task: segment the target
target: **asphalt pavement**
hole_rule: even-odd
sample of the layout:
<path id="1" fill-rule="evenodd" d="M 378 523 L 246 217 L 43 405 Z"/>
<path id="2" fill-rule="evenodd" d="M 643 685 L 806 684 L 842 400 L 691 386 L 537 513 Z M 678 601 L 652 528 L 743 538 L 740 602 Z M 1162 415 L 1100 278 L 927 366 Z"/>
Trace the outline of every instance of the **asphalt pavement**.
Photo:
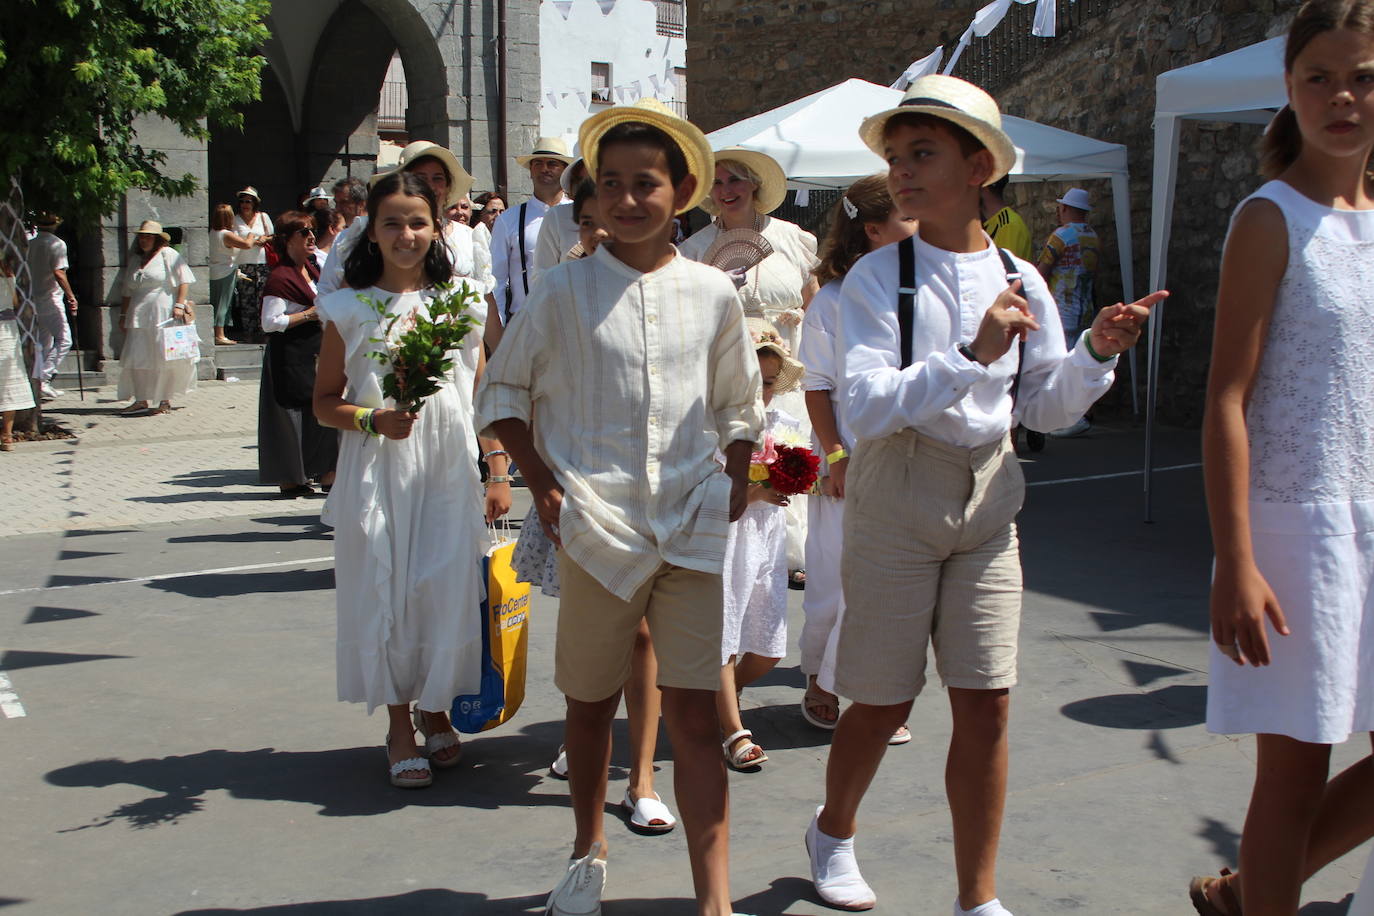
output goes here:
<path id="1" fill-rule="evenodd" d="M 0 541 L 0 779 L 3 802 L 0 907 L 17 914 L 537 914 L 567 855 L 572 825 L 565 784 L 546 774 L 562 732 L 562 700 L 550 683 L 557 602 L 534 596 L 528 698 L 514 721 L 464 742 L 464 763 L 419 792 L 389 787 L 381 744 L 386 721 L 335 701 L 331 535 L 318 521 L 319 501 L 279 500 L 255 482 L 252 424 L 255 387 L 207 383 L 172 417 L 130 421 L 110 417 L 110 401 L 54 406 L 81 426 L 81 439 L 26 446 L 3 457 L 17 522 Z M 1161 431 L 1153 524 L 1141 522 L 1141 429 L 1125 422 L 1050 446 L 1024 463 L 1030 486 L 1021 525 L 1027 589 L 1021 636 L 1021 683 L 1012 693 L 1012 768 L 1000 865 L 1000 897 L 1017 914 L 1189 914 L 1187 879 L 1234 863 L 1253 773 L 1254 742 L 1205 732 L 1206 590 L 1210 559 L 1195 431 Z M 732 885 L 741 914 L 826 914 L 811 888 L 801 834 L 820 800 L 829 735 L 802 721 L 795 643 L 801 627 L 800 592 L 791 592 L 791 654 L 761 685 L 746 690 L 744 719 L 772 760 L 758 773 L 732 773 Z M 955 891 L 949 818 L 942 783 L 950 716 L 934 678 L 911 715 L 912 743 L 890 750 L 861 812 L 858 853 L 883 913 L 948 914 Z M 611 850 L 606 915 L 694 913 L 683 833 L 640 837 L 608 809 Z M 1303 916 L 1344 914 L 1370 853 L 1366 845 L 1309 881 Z M 618 801 L 626 783 L 624 720 L 619 721 L 609 796 Z M 659 744 L 658 791 L 676 812 L 671 747 Z M 1335 751 L 1336 768 L 1369 752 L 1356 740 Z"/>

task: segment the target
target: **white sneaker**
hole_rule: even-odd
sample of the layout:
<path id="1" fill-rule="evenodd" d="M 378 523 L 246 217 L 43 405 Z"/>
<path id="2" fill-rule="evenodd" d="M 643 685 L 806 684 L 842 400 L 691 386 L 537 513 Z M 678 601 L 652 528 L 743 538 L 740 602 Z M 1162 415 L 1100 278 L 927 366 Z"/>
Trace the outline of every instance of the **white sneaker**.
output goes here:
<path id="1" fill-rule="evenodd" d="M 40 394 L 43 399 L 51 400 L 61 396 L 66 392 L 55 388 L 48 382 L 42 382 L 40 385 Z"/>
<path id="2" fill-rule="evenodd" d="M 809 855 L 811 877 L 818 894 L 824 902 L 834 907 L 855 911 L 872 909 L 876 904 L 876 896 L 859 871 L 854 853 L 854 838 L 837 839 L 822 832 L 818 826 L 818 818 L 824 806 L 819 806 L 805 834 L 805 843 Z"/>
<path id="3" fill-rule="evenodd" d="M 998 898 L 966 910 L 962 908 L 956 896 L 953 910 L 954 916 L 1013 916 L 1013 914 L 1002 905 Z"/>
<path id="4" fill-rule="evenodd" d="M 1085 416 L 1069 426 L 1049 432 L 1048 435 L 1053 438 L 1069 438 L 1079 436 L 1089 431 L 1092 427 L 1091 423 Z"/>
<path id="5" fill-rule="evenodd" d="M 550 775 L 558 779 L 566 780 L 568 777 L 568 766 L 566 750 L 566 746 L 560 745 L 557 755 L 555 759 L 550 766 Z"/>
<path id="6" fill-rule="evenodd" d="M 601 900 L 606 878 L 606 860 L 595 858 L 602 845 L 594 842 L 585 857 L 571 861 L 565 874 L 550 895 L 546 903 L 546 916 L 601 916 Z"/>

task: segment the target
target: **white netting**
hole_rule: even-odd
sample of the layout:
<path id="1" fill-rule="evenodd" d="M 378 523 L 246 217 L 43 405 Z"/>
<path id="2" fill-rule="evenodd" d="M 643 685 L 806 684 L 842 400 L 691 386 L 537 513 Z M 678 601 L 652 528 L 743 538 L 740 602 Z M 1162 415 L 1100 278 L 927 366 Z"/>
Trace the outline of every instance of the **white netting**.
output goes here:
<path id="1" fill-rule="evenodd" d="M 21 303 L 17 311 L 17 321 L 27 357 L 31 360 L 30 377 L 39 378 L 41 371 L 40 359 L 41 351 L 37 339 L 35 310 L 31 297 L 31 277 L 27 261 L 28 238 L 23 221 L 24 207 L 22 190 L 17 176 L 11 176 L 8 197 L 0 201 L 0 255 L 14 267 L 16 286 Z M 0 309 L 8 307 L 8 303 L 0 303 Z"/>

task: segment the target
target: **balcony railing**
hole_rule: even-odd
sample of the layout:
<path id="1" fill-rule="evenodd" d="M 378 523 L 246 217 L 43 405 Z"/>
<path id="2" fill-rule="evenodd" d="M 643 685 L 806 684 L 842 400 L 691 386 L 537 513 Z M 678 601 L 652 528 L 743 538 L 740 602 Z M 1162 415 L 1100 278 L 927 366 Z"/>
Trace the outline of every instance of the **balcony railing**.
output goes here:
<path id="1" fill-rule="evenodd" d="M 1055 47 L 1055 39 L 1034 37 L 1031 33 L 1036 4 L 1013 4 L 1003 21 L 989 36 L 982 38 L 975 37 L 960 58 L 952 74 L 971 82 L 994 94 L 1016 78 L 1028 64 L 1039 61 Z M 1091 19 L 1110 11 L 1119 0 L 1056 0 L 1056 34 L 1059 39 L 1070 38 Z M 946 46 L 946 60 L 955 49 L 957 41 Z"/>
<path id="2" fill-rule="evenodd" d="M 658 35 L 674 37 L 685 37 L 685 3 L 681 0 L 654 0 L 657 14 L 656 30 Z"/>
<path id="3" fill-rule="evenodd" d="M 685 119 L 687 118 L 687 105 L 686 100 L 670 99 L 665 101 L 665 104 L 678 116 Z"/>
<path id="4" fill-rule="evenodd" d="M 400 131 L 406 129 L 406 110 L 408 106 L 407 87 L 405 81 L 386 81 L 382 85 L 377 121 L 378 129 L 384 131 Z"/>

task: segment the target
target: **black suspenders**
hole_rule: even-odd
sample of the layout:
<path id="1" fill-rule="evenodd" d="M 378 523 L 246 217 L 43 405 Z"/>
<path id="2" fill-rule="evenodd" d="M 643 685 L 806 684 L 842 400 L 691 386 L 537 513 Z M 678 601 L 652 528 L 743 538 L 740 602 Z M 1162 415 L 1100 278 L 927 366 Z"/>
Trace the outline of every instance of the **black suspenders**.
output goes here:
<path id="1" fill-rule="evenodd" d="M 527 254 L 525 244 L 526 232 L 525 221 L 527 209 L 527 202 L 520 204 L 518 215 L 518 246 L 521 264 L 521 277 L 522 287 L 525 297 L 529 295 Z M 509 324 L 513 310 L 513 294 L 514 284 L 508 282 L 506 292 L 505 324 Z"/>
<path id="2" fill-rule="evenodd" d="M 899 265 L 899 282 L 897 308 L 900 340 L 900 368 L 904 369 L 913 363 L 913 331 L 915 297 L 917 291 L 914 237 L 909 237 L 898 243 Z M 998 253 L 1002 262 L 1008 286 L 1022 278 L 1010 254 L 1005 249 L 997 248 Z M 1018 365 L 1012 381 L 1010 392 L 1014 405 L 1018 394 L 1025 351 L 1025 341 L 1021 339 L 1018 350 Z"/>

